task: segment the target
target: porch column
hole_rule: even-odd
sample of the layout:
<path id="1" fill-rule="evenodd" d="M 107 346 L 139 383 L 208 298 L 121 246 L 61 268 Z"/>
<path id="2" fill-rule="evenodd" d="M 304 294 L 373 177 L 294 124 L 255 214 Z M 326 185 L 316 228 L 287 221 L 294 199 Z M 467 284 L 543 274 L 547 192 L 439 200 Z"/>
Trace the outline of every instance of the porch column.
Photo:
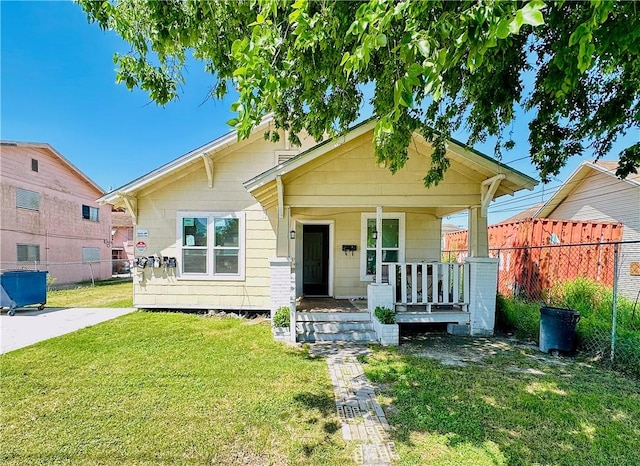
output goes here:
<path id="1" fill-rule="evenodd" d="M 480 206 L 469 207 L 468 249 L 469 257 L 489 257 L 488 238 L 488 224 L 486 215 L 482 215 L 482 210 Z"/>
<path id="2" fill-rule="evenodd" d="M 469 297 L 470 329 L 471 335 L 486 336 L 494 334 L 495 322 L 498 263 L 498 259 L 483 257 L 469 257 L 465 260 L 469 265 Z"/>
<path id="3" fill-rule="evenodd" d="M 382 284 L 382 206 L 377 206 L 376 211 L 376 231 L 377 235 L 376 242 L 376 284 Z"/>
<path id="4" fill-rule="evenodd" d="M 291 256 L 290 245 L 290 206 L 284 206 L 282 210 L 282 216 L 278 215 L 276 235 L 276 256 L 285 258 Z"/>

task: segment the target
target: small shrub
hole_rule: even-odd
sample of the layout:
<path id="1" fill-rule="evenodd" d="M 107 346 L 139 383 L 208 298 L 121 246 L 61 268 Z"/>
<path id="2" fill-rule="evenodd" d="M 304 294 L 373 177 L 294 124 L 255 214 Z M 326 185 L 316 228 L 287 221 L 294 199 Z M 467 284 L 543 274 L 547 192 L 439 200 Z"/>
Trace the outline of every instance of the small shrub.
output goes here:
<path id="1" fill-rule="evenodd" d="M 277 309 L 272 322 L 274 327 L 279 328 L 286 328 L 290 327 L 290 308 L 286 306 L 283 306 Z"/>
<path id="2" fill-rule="evenodd" d="M 396 313 L 394 310 L 384 307 L 379 306 L 374 309 L 374 314 L 379 321 L 383 324 L 395 324 L 395 319 Z"/>

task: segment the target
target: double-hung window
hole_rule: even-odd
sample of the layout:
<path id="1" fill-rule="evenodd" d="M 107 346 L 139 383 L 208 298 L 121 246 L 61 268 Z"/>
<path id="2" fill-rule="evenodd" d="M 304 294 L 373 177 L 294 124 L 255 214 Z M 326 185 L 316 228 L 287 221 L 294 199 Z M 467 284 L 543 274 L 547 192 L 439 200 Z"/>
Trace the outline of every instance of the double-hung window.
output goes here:
<path id="1" fill-rule="evenodd" d="M 181 252 L 178 266 L 181 278 L 232 280 L 244 279 L 244 213 L 180 212 L 178 216 L 178 230 L 177 234 Z"/>
<path id="2" fill-rule="evenodd" d="M 405 217 L 404 213 L 383 213 L 381 231 L 377 231 L 376 224 L 376 213 L 363 213 L 361 221 L 361 240 L 362 248 L 360 274 L 363 281 L 372 280 L 376 272 L 377 256 L 376 246 L 377 238 L 381 236 L 381 241 L 382 245 L 381 250 L 382 262 L 400 262 L 404 261 L 405 249 Z"/>

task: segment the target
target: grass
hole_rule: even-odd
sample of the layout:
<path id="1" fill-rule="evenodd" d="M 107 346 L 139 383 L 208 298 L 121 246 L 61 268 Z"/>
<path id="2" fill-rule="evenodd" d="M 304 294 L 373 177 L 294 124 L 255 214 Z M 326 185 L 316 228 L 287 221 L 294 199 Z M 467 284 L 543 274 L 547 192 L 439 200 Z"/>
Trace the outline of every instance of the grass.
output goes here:
<path id="1" fill-rule="evenodd" d="M 640 463 L 640 389 L 637 382 L 610 371 L 565 359 L 556 359 L 542 355 L 532 346 L 514 346 L 498 340 L 478 340 L 435 337 L 420 344 L 404 345 L 397 350 L 379 349 L 365 362 L 365 372 L 370 379 L 384 387 L 385 410 L 394 429 L 394 440 L 401 458 L 400 465 L 516 465 L 525 464 L 592 465 L 628 465 Z M 446 365 L 423 356 L 430 353 L 440 355 L 466 347 L 466 358 L 485 352 L 484 360 L 463 367 Z"/>
<path id="2" fill-rule="evenodd" d="M 3 355 L 0 426 L 1 464 L 6 465 L 54 464 L 200 465 L 209 464 L 309 464 L 326 465 L 351 463 L 351 451 L 343 442 L 325 360 L 308 358 L 304 352 L 273 342 L 269 324 L 230 318 L 208 318 L 176 313 L 137 312 L 114 320 Z"/>
<path id="3" fill-rule="evenodd" d="M 125 308 L 133 306 L 133 288 L 131 279 L 112 279 L 103 281 L 95 282 L 95 287 L 90 283 L 81 283 L 70 289 L 52 291 L 48 291 L 47 296 L 47 307 L 81 307 Z"/>

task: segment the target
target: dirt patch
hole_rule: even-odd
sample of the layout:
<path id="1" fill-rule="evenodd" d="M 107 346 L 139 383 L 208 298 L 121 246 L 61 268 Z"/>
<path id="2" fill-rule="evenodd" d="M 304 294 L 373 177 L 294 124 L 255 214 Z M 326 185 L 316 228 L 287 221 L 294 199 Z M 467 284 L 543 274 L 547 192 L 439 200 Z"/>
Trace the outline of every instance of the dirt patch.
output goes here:
<path id="1" fill-rule="evenodd" d="M 487 359 L 491 357 L 503 355 L 507 356 L 516 353 L 524 354 L 531 362 L 533 366 L 538 366 L 537 363 L 550 364 L 562 366 L 568 364 L 564 358 L 547 355 L 538 351 L 537 345 L 533 342 L 525 342 L 509 337 L 500 336 L 489 338 L 458 337 L 447 335 L 439 334 L 435 335 L 425 335 L 408 342 L 403 342 L 401 350 L 415 357 L 422 357 L 435 360 L 446 366 L 464 367 L 470 365 L 484 364 Z M 534 367 L 525 367 L 513 366 L 506 370 L 521 373 L 528 373 L 534 375 L 544 375 L 544 372 Z"/>

